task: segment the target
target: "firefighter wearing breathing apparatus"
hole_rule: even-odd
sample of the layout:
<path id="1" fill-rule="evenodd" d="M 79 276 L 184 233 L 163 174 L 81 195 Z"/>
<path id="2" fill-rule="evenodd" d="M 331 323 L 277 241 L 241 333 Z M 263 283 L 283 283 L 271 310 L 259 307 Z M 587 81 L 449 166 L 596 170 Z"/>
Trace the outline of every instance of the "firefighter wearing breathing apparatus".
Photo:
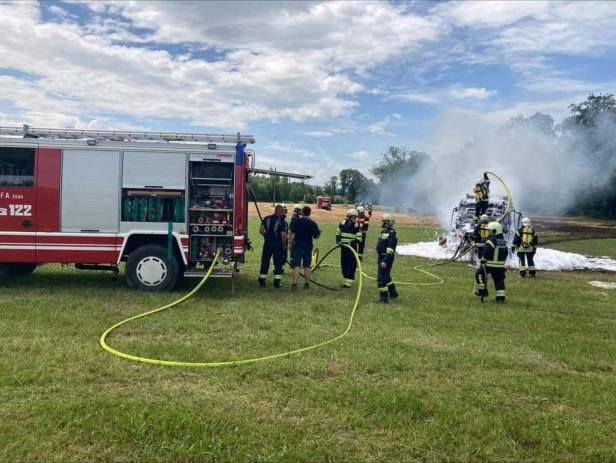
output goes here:
<path id="1" fill-rule="evenodd" d="M 368 214 L 367 214 L 363 205 L 361 205 L 356 208 L 358 214 L 358 218 L 357 223 L 360 228 L 362 238 L 358 246 L 359 259 L 363 260 L 364 251 L 365 247 L 366 237 L 369 227 L 370 218 Z"/>
<path id="2" fill-rule="evenodd" d="M 505 262 L 508 256 L 508 251 L 507 244 L 504 238 L 502 225 L 498 222 L 490 222 L 488 225 L 490 236 L 486 241 L 482 259 L 480 260 L 481 266 L 476 270 L 475 277 L 475 295 L 480 296 L 482 303 L 484 298 L 488 296 L 487 279 L 487 275 L 490 274 L 494 283 L 496 296 L 495 303 L 505 303 Z"/>
<path id="3" fill-rule="evenodd" d="M 397 243 L 396 229 L 394 228 L 395 220 L 392 214 L 387 213 L 382 215 L 382 229 L 377 244 L 376 249 L 378 257 L 377 280 L 377 285 L 379 289 L 380 303 L 388 303 L 390 298 L 397 298 L 398 296 L 395 285 L 391 277 L 391 272 L 394 260 Z"/>
<path id="4" fill-rule="evenodd" d="M 361 240 L 361 233 L 359 225 L 357 223 L 358 214 L 355 209 L 351 209 L 347 212 L 346 219 L 339 224 L 336 234 L 336 243 L 349 245 L 357 252 L 359 244 Z M 344 289 L 352 287 L 354 283 L 355 275 L 357 267 L 357 263 L 352 251 L 343 246 L 341 249 L 341 267 L 344 280 L 340 287 Z"/>
<path id="5" fill-rule="evenodd" d="M 476 222 L 482 214 L 483 215 L 487 211 L 489 204 L 489 191 L 490 181 L 488 177 L 487 173 L 484 172 L 483 177 L 477 181 L 473 191 L 476 199 L 475 212 L 473 219 Z"/>
<path id="6" fill-rule="evenodd" d="M 489 217 L 484 213 L 480 218 L 480 222 L 475 226 L 472 237 L 474 242 L 474 245 L 477 251 L 477 267 L 479 268 L 481 264 L 480 262 L 482 258 L 487 239 L 489 238 L 490 232 L 488 228 Z"/>
<path id="7" fill-rule="evenodd" d="M 534 256 L 536 252 L 538 244 L 538 237 L 535 230 L 531 225 L 531 220 L 527 217 L 522 218 L 522 226 L 517 230 L 513 241 L 512 252 L 517 251 L 519 262 L 519 276 L 523 278 L 526 277 L 527 269 L 531 277 L 536 277 L 536 271 L 534 263 Z"/>

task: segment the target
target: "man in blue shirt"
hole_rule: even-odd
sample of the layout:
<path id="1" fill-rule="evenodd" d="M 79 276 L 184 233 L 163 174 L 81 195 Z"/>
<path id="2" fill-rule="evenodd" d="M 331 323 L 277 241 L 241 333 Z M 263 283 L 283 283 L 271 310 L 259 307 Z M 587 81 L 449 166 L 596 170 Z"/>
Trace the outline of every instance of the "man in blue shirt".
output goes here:
<path id="1" fill-rule="evenodd" d="M 291 265 L 293 269 L 293 281 L 292 290 L 297 290 L 297 285 L 300 267 L 303 267 L 305 281 L 304 288 L 308 290 L 311 273 L 311 264 L 313 244 L 313 239 L 319 238 L 321 232 L 315 222 L 309 218 L 312 209 L 308 206 L 302 207 L 302 217 L 292 220 L 290 228 L 291 233 L 289 242 L 291 250 Z"/>

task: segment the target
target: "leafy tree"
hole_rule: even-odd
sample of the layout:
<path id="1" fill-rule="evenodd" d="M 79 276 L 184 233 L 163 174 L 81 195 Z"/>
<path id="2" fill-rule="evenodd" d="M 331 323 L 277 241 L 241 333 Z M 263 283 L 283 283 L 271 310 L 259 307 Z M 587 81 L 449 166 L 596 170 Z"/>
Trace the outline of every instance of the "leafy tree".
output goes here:
<path id="1" fill-rule="evenodd" d="M 325 194 L 332 197 L 336 195 L 338 190 L 338 178 L 337 176 L 334 176 L 330 177 L 329 182 L 326 184 L 324 188 Z"/>
<path id="2" fill-rule="evenodd" d="M 364 176 L 361 172 L 355 169 L 344 169 L 339 174 L 341 192 L 347 196 L 349 202 L 353 202 L 357 199 L 359 194 L 367 192 L 371 183 L 368 178 Z"/>
<path id="3" fill-rule="evenodd" d="M 575 213 L 599 217 L 616 218 L 616 100 L 612 94 L 602 94 L 596 95 L 591 93 L 586 100 L 578 104 L 569 105 L 570 116 L 564 120 L 559 127 L 564 137 L 568 137 L 576 152 L 587 157 L 588 162 L 595 166 L 597 178 L 608 178 L 607 182 L 602 182 L 598 185 L 590 183 L 580 195 L 578 200 L 571 210 Z"/>
<path id="4" fill-rule="evenodd" d="M 386 183 L 389 179 L 403 171 L 406 176 L 411 177 L 419 170 L 422 165 L 430 159 L 428 154 L 420 151 L 410 150 L 405 147 L 391 146 L 382 154 L 382 160 L 370 170 L 378 179 L 381 184 Z"/>
<path id="5" fill-rule="evenodd" d="M 563 122 L 564 127 L 580 126 L 595 127 L 598 121 L 601 116 L 616 117 L 616 101 L 613 94 L 602 94 L 596 95 L 591 93 L 584 102 L 577 104 L 570 104 L 569 108 L 571 116 Z"/>
<path id="6" fill-rule="evenodd" d="M 537 130 L 549 135 L 554 134 L 555 123 L 553 118 L 549 115 L 548 115 L 539 112 L 527 118 L 520 114 L 511 118 L 504 126 L 505 129 L 530 128 Z"/>

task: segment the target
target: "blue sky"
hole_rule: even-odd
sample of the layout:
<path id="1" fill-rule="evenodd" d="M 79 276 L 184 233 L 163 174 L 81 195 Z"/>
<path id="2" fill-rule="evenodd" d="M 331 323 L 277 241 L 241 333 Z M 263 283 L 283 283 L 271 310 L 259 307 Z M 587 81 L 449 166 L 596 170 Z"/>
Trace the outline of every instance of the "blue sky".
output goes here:
<path id="1" fill-rule="evenodd" d="M 436 155 L 454 151 L 467 141 L 499 126 L 513 115 L 545 112 L 559 120 L 565 116 L 568 104 L 581 101 L 591 92 L 615 93 L 616 74 L 616 2 L 509 1 L 477 2 L 164 2 L 160 1 L 32 2 L 0 2 L 0 93 L 0 124 L 90 128 L 136 128 L 156 130 L 253 133 L 257 139 L 256 150 L 259 167 L 310 173 L 320 183 L 343 168 L 356 167 L 366 174 L 389 144 L 403 145 Z"/>

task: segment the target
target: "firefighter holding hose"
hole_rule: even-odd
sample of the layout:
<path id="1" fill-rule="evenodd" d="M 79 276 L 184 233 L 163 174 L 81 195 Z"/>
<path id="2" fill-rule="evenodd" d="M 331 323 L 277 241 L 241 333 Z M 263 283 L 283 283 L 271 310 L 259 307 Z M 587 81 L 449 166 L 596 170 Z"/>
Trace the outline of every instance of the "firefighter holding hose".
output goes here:
<path id="1" fill-rule="evenodd" d="M 505 262 L 508 256 L 508 246 L 504 238 L 502 225 L 498 222 L 490 222 L 488 225 L 490 236 L 486 241 L 482 259 L 480 260 L 481 266 L 476 270 L 475 279 L 475 295 L 480 296 L 482 303 L 484 298 L 488 296 L 487 279 L 487 274 L 491 275 L 494 283 L 496 296 L 495 303 L 505 303 L 505 272 L 506 274 Z"/>
<path id="2" fill-rule="evenodd" d="M 538 237 L 535 230 L 531 224 L 531 220 L 527 217 L 522 218 L 522 226 L 517 230 L 513 241 L 512 252 L 517 251 L 519 262 L 519 276 L 522 278 L 526 277 L 527 270 L 531 277 L 536 277 L 536 269 L 534 263 L 534 256 L 536 252 L 538 244 Z"/>
<path id="3" fill-rule="evenodd" d="M 395 220 L 392 214 L 387 213 L 382 215 L 382 229 L 377 244 L 376 249 L 378 257 L 377 280 L 377 285 L 379 289 L 379 303 L 388 303 L 390 298 L 397 298 L 398 296 L 395 285 L 391 277 L 391 272 L 394 260 L 397 243 L 397 237 L 395 227 L 394 229 Z"/>
<path id="4" fill-rule="evenodd" d="M 339 225 L 336 234 L 336 244 L 345 244 L 351 247 L 357 252 L 362 237 L 360 228 L 357 222 L 358 214 L 355 209 L 350 209 L 347 213 L 345 219 Z M 352 251 L 342 245 L 341 250 L 341 267 L 344 280 L 340 287 L 343 289 L 349 288 L 353 286 L 357 267 L 357 263 Z"/>
<path id="5" fill-rule="evenodd" d="M 475 214 L 473 218 L 474 221 L 477 222 L 480 216 L 484 214 L 487 210 L 489 205 L 490 180 L 489 180 L 487 172 L 483 172 L 483 177 L 477 181 L 475 186 L 473 190 L 475 197 L 476 201 L 475 210 Z"/>

